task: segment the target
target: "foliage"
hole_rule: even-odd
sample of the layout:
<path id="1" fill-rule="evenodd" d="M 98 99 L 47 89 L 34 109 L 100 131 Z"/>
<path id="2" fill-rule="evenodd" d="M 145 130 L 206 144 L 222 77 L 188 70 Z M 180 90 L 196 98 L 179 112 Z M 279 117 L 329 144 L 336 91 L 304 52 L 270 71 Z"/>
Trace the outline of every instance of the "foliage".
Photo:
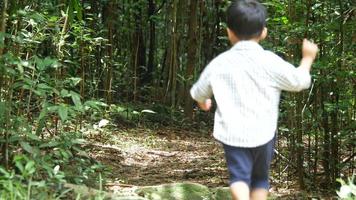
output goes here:
<path id="1" fill-rule="evenodd" d="M 0 22 L 0 136 L 1 188 L 5 188 L 11 198 L 25 198 L 29 195 L 39 195 L 41 190 L 50 198 L 59 197 L 65 190 L 61 185 L 65 182 L 84 184 L 93 183 L 98 171 L 102 171 L 102 166 L 88 157 L 83 151 L 83 137 L 82 129 L 86 123 L 109 118 L 113 125 L 122 124 L 129 126 L 177 126 L 188 128 L 211 129 L 212 113 L 205 114 L 193 107 L 188 91 L 193 81 L 197 79 L 202 69 L 216 56 L 230 47 L 226 36 L 225 9 L 230 1 L 224 0 L 171 0 L 107 1 L 72 0 L 56 1 L 48 0 L 38 1 L 2 0 L 0 4 L 1 15 Z M 355 151 L 355 71 L 355 7 L 352 0 L 340 1 L 309 0 L 305 1 L 272 0 L 263 2 L 269 11 L 268 25 L 269 37 L 261 44 L 298 66 L 300 57 L 300 42 L 303 37 L 311 38 L 320 45 L 320 55 L 312 71 L 313 85 L 310 90 L 300 94 L 286 94 L 282 95 L 278 149 L 281 155 L 275 159 L 279 166 L 276 170 L 279 183 L 289 182 L 298 173 L 299 185 L 307 189 L 321 188 L 336 189 L 335 179 L 342 174 L 349 176 L 354 173 Z"/>
<path id="2" fill-rule="evenodd" d="M 12 12 L 10 29 L 17 30 L 12 34 L 4 34 L 7 42 L 6 47 L 15 46 L 0 57 L 1 84 L 0 107 L 0 131 L 1 135 L 0 144 L 2 149 L 0 157 L 1 164 L 0 171 L 0 199 L 58 199 L 68 197 L 70 191 L 63 186 L 66 182 L 98 186 L 97 176 L 99 172 L 105 175 L 103 166 L 89 157 L 81 148 L 85 143 L 79 130 L 80 123 L 72 127 L 72 120 L 101 107 L 102 103 L 95 101 L 86 101 L 82 104 L 82 98 L 76 91 L 81 79 L 73 76 L 62 73 L 71 68 L 61 60 L 60 55 L 55 49 L 61 45 L 61 33 L 58 25 L 61 19 L 55 16 L 50 16 L 46 11 L 38 12 L 29 7 Z M 50 45 L 44 49 L 42 45 Z M 51 42 L 58 41 L 57 45 Z"/>
<path id="3" fill-rule="evenodd" d="M 352 200 L 356 198 L 356 186 L 354 180 L 354 178 L 351 179 L 349 179 L 348 182 L 343 181 L 345 180 L 339 179 L 338 178 L 338 182 L 342 183 L 341 184 L 340 190 L 336 192 L 341 199 L 346 200 Z"/>

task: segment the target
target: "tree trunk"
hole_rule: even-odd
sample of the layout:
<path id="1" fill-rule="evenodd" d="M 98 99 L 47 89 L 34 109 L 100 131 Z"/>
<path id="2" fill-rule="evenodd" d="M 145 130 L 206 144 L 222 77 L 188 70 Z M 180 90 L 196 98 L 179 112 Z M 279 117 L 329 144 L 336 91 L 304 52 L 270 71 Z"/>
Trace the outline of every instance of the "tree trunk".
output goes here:
<path id="1" fill-rule="evenodd" d="M 302 118 L 303 98 L 303 94 L 297 94 L 296 109 L 296 120 L 297 128 L 296 126 L 297 140 L 297 156 L 296 154 L 297 160 L 297 168 L 298 180 L 300 189 L 305 189 L 304 178 L 304 168 L 303 164 L 304 160 L 304 151 L 303 132 L 303 123 Z"/>
<path id="2" fill-rule="evenodd" d="M 115 13 L 114 9 L 116 8 L 116 4 L 112 1 L 110 1 L 105 6 L 103 15 L 105 15 L 105 21 L 107 29 L 107 33 L 108 43 L 106 48 L 109 60 L 107 61 L 107 65 L 105 71 L 104 89 L 105 93 L 105 97 L 106 101 L 108 104 L 112 103 L 112 92 L 113 72 L 113 66 L 112 62 L 113 58 L 113 49 L 114 43 L 113 39 L 114 25 Z"/>
<path id="3" fill-rule="evenodd" d="M 328 86 L 322 85 L 321 88 L 321 98 L 322 118 L 322 122 L 324 131 L 323 146 L 323 156 L 322 158 L 323 162 L 322 162 L 325 174 L 325 185 L 329 185 L 331 181 L 330 174 L 331 176 L 330 169 L 330 137 L 329 120 L 328 113 L 325 107 L 326 102 L 326 96 L 328 93 L 329 92 L 323 88 L 326 88 Z"/>
<path id="4" fill-rule="evenodd" d="M 149 4 L 148 8 L 149 28 L 149 50 L 148 55 L 147 72 L 146 74 L 143 82 L 146 83 L 150 83 L 152 80 L 152 74 L 154 70 L 155 65 L 154 60 L 155 60 L 155 56 L 156 50 L 155 52 L 156 44 L 156 23 L 154 17 L 156 10 L 156 5 L 154 0 L 149 0 L 148 3 Z"/>
<path id="5" fill-rule="evenodd" d="M 184 109 L 185 115 L 187 118 L 191 119 L 193 115 L 193 101 L 190 95 L 189 91 L 191 86 L 192 86 L 193 74 L 196 63 L 197 55 L 197 40 L 198 42 L 197 33 L 197 14 L 198 16 L 197 10 L 197 6 L 198 0 L 191 0 L 190 5 L 190 12 L 188 32 L 188 53 L 187 62 L 186 77 L 187 81 L 186 84 L 185 105 Z"/>
<path id="6" fill-rule="evenodd" d="M 3 3 L 3 8 L 1 14 L 0 30 L 0 34 L 4 34 L 3 37 L 5 37 L 6 29 L 7 18 L 8 0 L 4 0 Z M 0 74 L 0 97 L 1 97 L 3 85 L 4 83 L 4 79 L 3 74 Z M 0 45 L 5 45 L 5 38 L 0 38 Z M 0 56 L 2 56 L 4 51 L 4 47 L 2 46 L 0 46 Z"/>
<path id="7" fill-rule="evenodd" d="M 133 93 L 134 97 L 134 101 L 136 101 L 139 95 L 139 91 L 138 89 L 143 80 L 143 78 L 147 72 L 146 69 L 146 47 L 143 34 L 142 15 L 141 9 L 139 6 L 134 15 L 135 23 L 136 27 L 135 25 L 134 42 L 134 73 L 134 89 Z"/>
<path id="8" fill-rule="evenodd" d="M 336 78 L 336 82 L 332 84 L 332 90 L 333 92 L 332 97 L 333 109 L 331 113 L 331 154 L 332 152 L 331 159 L 331 173 L 333 180 L 332 179 L 333 186 L 337 186 L 335 184 L 335 180 L 340 177 L 339 176 L 340 172 L 339 168 L 339 137 L 338 133 L 339 133 L 338 121 L 339 99 L 340 92 L 339 85 L 340 79 L 338 75 Z M 341 0 L 337 0 L 340 8 L 340 16 L 338 36 L 339 44 L 339 50 L 338 48 L 339 58 L 340 58 L 337 63 L 338 67 L 340 71 L 343 69 L 344 47 L 344 13 L 343 4 Z"/>
<path id="9" fill-rule="evenodd" d="M 1 125 L 2 127 L 3 125 L 3 130 L 1 131 L 1 135 L 0 135 L 4 140 L 1 147 L 2 159 L 0 162 L 7 170 L 9 163 L 9 145 L 8 147 L 9 141 L 9 135 L 7 131 L 6 130 L 7 123 L 6 123 L 6 118 L 9 118 L 5 116 L 3 119 L 5 119 L 4 123 L 0 121 Z M 6 32 L 7 13 L 8 5 L 8 0 L 4 0 L 3 3 L 3 8 L 1 13 L 0 32 L 1 34 L 5 34 Z M 3 74 L 0 74 L 0 96 L 3 100 L 2 93 L 4 82 L 3 78 L 4 80 Z M 0 57 L 1 55 L 2 57 L 4 48 L 0 46 Z M 4 45 L 5 41 L 3 37 L 0 42 L 0 44 Z"/>
<path id="10" fill-rule="evenodd" d="M 6 28 L 7 16 L 8 0 L 4 0 L 3 3 L 3 8 L 1 14 L 0 34 L 1 32 L 2 34 L 6 33 Z M 0 46 L 0 56 L 3 55 L 4 48 Z M 0 44 L 4 44 L 5 41 L 4 38 L 1 38 Z M 4 34 L 3 36 L 5 36 Z"/>
<path id="11" fill-rule="evenodd" d="M 176 102 L 177 75 L 178 64 L 177 59 L 178 61 L 178 34 L 177 29 L 179 21 L 178 20 L 178 6 L 179 0 L 174 0 L 170 6 L 170 12 L 169 12 L 171 17 L 169 21 L 169 25 L 168 32 L 170 34 L 169 39 L 170 37 L 168 44 L 168 50 L 166 55 L 165 66 L 166 79 L 165 98 L 165 102 L 173 107 L 175 106 Z"/>

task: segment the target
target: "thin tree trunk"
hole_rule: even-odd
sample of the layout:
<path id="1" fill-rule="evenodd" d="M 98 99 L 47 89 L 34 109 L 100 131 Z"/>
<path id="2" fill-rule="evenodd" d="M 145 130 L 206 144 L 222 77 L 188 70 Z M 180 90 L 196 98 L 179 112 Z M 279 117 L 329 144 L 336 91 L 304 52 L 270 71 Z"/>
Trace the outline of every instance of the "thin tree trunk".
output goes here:
<path id="1" fill-rule="evenodd" d="M 9 135 L 7 130 L 6 132 L 6 127 L 8 123 L 5 121 L 8 121 L 10 117 L 8 116 L 4 116 L 4 122 L 0 122 L 3 127 L 1 134 L 4 140 L 4 142 L 1 147 L 2 159 L 0 163 L 7 169 L 9 165 Z M 6 33 L 7 12 L 8 6 L 8 0 L 4 0 L 3 3 L 3 8 L 1 13 L 0 32 L 2 34 Z M 0 97 L 3 98 L 2 96 L 2 92 L 5 83 L 3 74 L 0 74 Z M 4 51 L 2 46 L 1 48 L 0 46 L 0 56 L 2 56 Z M 4 38 L 0 40 L 0 44 L 4 44 L 5 42 Z"/>
<path id="2" fill-rule="evenodd" d="M 8 0 L 4 0 L 3 3 L 3 8 L 1 14 L 0 31 L 1 34 L 5 34 L 2 36 L 4 37 L 6 32 L 7 14 L 8 4 Z M 0 98 L 2 95 L 2 90 L 4 82 L 4 78 L 3 74 L 0 74 Z M 0 56 L 2 56 L 4 51 L 4 48 L 0 46 Z M 5 44 L 5 38 L 1 38 L 0 40 L 0 44 Z"/>
<path id="3" fill-rule="evenodd" d="M 147 72 L 145 68 L 146 68 L 146 49 L 143 32 L 143 26 L 141 8 L 139 7 L 134 15 L 135 22 L 134 47 L 135 54 L 134 55 L 134 72 L 135 76 L 133 77 L 134 79 L 134 92 L 133 90 L 134 96 L 134 101 L 136 101 L 139 95 L 139 91 L 138 89 L 141 84 L 143 80 L 143 78 Z"/>
<path id="4" fill-rule="evenodd" d="M 296 100 L 297 98 L 296 107 L 296 120 L 297 128 L 296 126 L 297 138 L 297 156 L 296 154 L 297 160 L 297 170 L 299 186 L 302 190 L 305 189 L 304 178 L 304 169 L 303 165 L 304 159 L 304 150 L 303 133 L 303 129 L 302 112 L 303 104 L 302 106 L 303 100 L 303 94 L 297 94 Z"/>
<path id="5" fill-rule="evenodd" d="M 113 48 L 114 43 L 113 40 L 113 36 L 114 26 L 113 26 L 115 14 L 114 15 L 114 10 L 116 7 L 115 3 L 111 0 L 106 6 L 105 11 L 106 19 L 107 31 L 108 31 L 107 35 L 108 41 L 107 50 L 107 54 L 109 58 L 109 60 L 106 67 L 105 73 L 104 88 L 106 101 L 108 104 L 112 103 L 112 91 L 113 71 L 113 67 L 112 63 L 113 59 Z"/>
<path id="6" fill-rule="evenodd" d="M 327 90 L 325 90 L 326 86 L 325 85 L 323 86 L 322 84 L 321 89 L 321 98 L 322 118 L 322 122 L 324 131 L 323 146 L 323 158 L 322 156 L 323 163 L 322 161 L 325 174 L 325 180 L 324 180 L 326 185 L 330 185 L 329 184 L 331 180 L 330 179 L 331 172 L 330 174 L 330 137 L 329 120 L 328 113 L 325 107 L 326 101 L 325 103 L 326 99 Z"/>
<path id="7" fill-rule="evenodd" d="M 177 30 L 178 24 L 178 1 L 180 0 L 174 0 L 173 7 L 173 26 L 172 33 L 173 37 L 172 42 L 172 53 L 170 58 L 171 60 L 171 86 L 172 86 L 170 90 L 170 103 L 172 107 L 175 107 L 176 99 L 177 76 L 177 60 L 178 46 L 177 42 L 178 38 L 178 34 Z"/>
<path id="8" fill-rule="evenodd" d="M 3 3 L 3 8 L 1 14 L 1 20 L 0 29 L 0 33 L 2 33 L 2 34 L 6 32 L 7 15 L 8 4 L 8 0 L 4 0 Z M 0 56 L 3 55 L 4 48 L 2 47 L 0 47 Z M 0 42 L 0 44 L 3 44 L 5 42 L 3 37 Z"/>
<path id="9" fill-rule="evenodd" d="M 297 169 L 299 186 L 302 190 L 305 189 L 304 172 L 304 165 L 303 167 L 304 161 L 304 143 L 303 138 L 304 132 L 304 128 L 303 123 L 304 125 L 302 113 L 303 105 L 303 94 L 305 93 L 301 93 L 297 95 L 296 110 L 296 122 L 298 126 L 297 131 L 297 164 L 298 168 Z M 307 12 L 305 24 L 306 28 L 304 38 L 308 38 L 308 34 L 309 20 L 311 12 L 311 8 L 312 4 L 311 5 L 311 0 L 307 0 Z"/>
<path id="10" fill-rule="evenodd" d="M 156 10 L 156 5 L 154 0 L 149 0 L 148 4 L 149 4 L 148 8 L 149 26 L 149 49 L 148 56 L 147 71 L 146 75 L 144 79 L 144 83 L 148 83 L 152 81 L 152 74 L 154 70 L 155 62 L 154 64 L 156 49 L 155 51 L 156 45 L 156 23 L 153 17 L 154 17 Z"/>
<path id="11" fill-rule="evenodd" d="M 189 91 L 192 84 L 193 74 L 196 63 L 197 55 L 197 19 L 198 19 L 197 6 L 198 0 L 191 0 L 190 5 L 190 12 L 188 32 L 188 51 L 186 75 L 187 82 L 186 83 L 186 92 L 184 112 L 186 117 L 191 119 L 193 116 L 193 101 L 189 94 Z"/>
<path id="12" fill-rule="evenodd" d="M 168 75 L 166 78 L 165 98 L 165 102 L 169 104 L 173 107 L 175 106 L 176 100 L 177 75 L 178 61 L 177 63 L 178 43 L 178 35 L 177 31 L 178 23 L 177 17 L 178 19 L 178 6 L 179 0 L 174 0 L 170 6 L 170 16 L 171 16 L 168 30 L 170 34 L 170 39 L 168 45 L 168 49 L 166 57 L 166 72 Z"/>
<path id="13" fill-rule="evenodd" d="M 339 138 L 338 134 L 339 130 L 338 125 L 339 124 L 338 119 L 339 96 L 340 90 L 339 92 L 339 87 L 338 85 L 340 81 L 339 77 L 336 78 L 336 83 L 333 83 L 332 86 L 333 93 L 332 96 L 332 102 L 334 106 L 334 108 L 331 114 L 331 155 L 331 174 L 333 179 L 332 181 L 334 187 L 335 185 L 335 180 L 340 177 L 339 176 Z M 343 66 L 344 50 L 344 13 L 343 4 L 341 0 L 338 0 L 339 5 L 340 9 L 340 13 L 339 32 L 338 30 L 339 36 L 339 53 L 338 70 L 342 70 Z"/>

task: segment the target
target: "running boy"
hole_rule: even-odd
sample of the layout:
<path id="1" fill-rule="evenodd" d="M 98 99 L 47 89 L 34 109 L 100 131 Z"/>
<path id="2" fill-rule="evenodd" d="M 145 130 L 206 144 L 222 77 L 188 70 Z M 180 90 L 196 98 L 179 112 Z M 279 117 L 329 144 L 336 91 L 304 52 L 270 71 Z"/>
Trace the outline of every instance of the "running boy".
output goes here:
<path id="1" fill-rule="evenodd" d="M 269 169 L 273 153 L 275 132 L 277 127 L 278 110 L 281 91 L 300 91 L 309 87 L 311 82 L 310 70 L 318 50 L 317 46 L 305 39 L 302 48 L 303 57 L 300 66 L 296 68 L 273 53 L 262 48 L 258 43 L 267 36 L 266 21 L 266 8 L 256 0 L 237 0 L 232 3 L 227 11 L 228 38 L 234 47 L 217 57 L 205 68 L 197 82 L 193 86 L 190 92 L 193 99 L 197 101 L 201 109 L 208 111 L 211 107 L 211 98 L 213 94 L 217 104 L 214 123 L 214 137 L 223 144 L 228 169 L 230 176 L 230 186 L 233 199 L 240 200 L 254 199 L 259 200 L 267 199 L 269 186 Z"/>

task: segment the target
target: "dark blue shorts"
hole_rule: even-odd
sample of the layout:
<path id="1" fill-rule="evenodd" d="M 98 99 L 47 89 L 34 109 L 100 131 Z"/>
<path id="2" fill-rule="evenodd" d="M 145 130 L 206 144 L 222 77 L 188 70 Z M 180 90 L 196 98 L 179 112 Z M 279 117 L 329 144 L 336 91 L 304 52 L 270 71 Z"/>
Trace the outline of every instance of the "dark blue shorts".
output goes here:
<path id="1" fill-rule="evenodd" d="M 230 146 L 223 144 L 228 169 L 230 176 L 230 185 L 234 183 L 242 181 L 248 184 L 251 189 L 263 188 L 269 190 L 269 171 L 271 162 L 273 157 L 274 149 L 274 145 L 275 139 L 273 139 L 265 145 L 253 148 L 243 148 Z"/>

